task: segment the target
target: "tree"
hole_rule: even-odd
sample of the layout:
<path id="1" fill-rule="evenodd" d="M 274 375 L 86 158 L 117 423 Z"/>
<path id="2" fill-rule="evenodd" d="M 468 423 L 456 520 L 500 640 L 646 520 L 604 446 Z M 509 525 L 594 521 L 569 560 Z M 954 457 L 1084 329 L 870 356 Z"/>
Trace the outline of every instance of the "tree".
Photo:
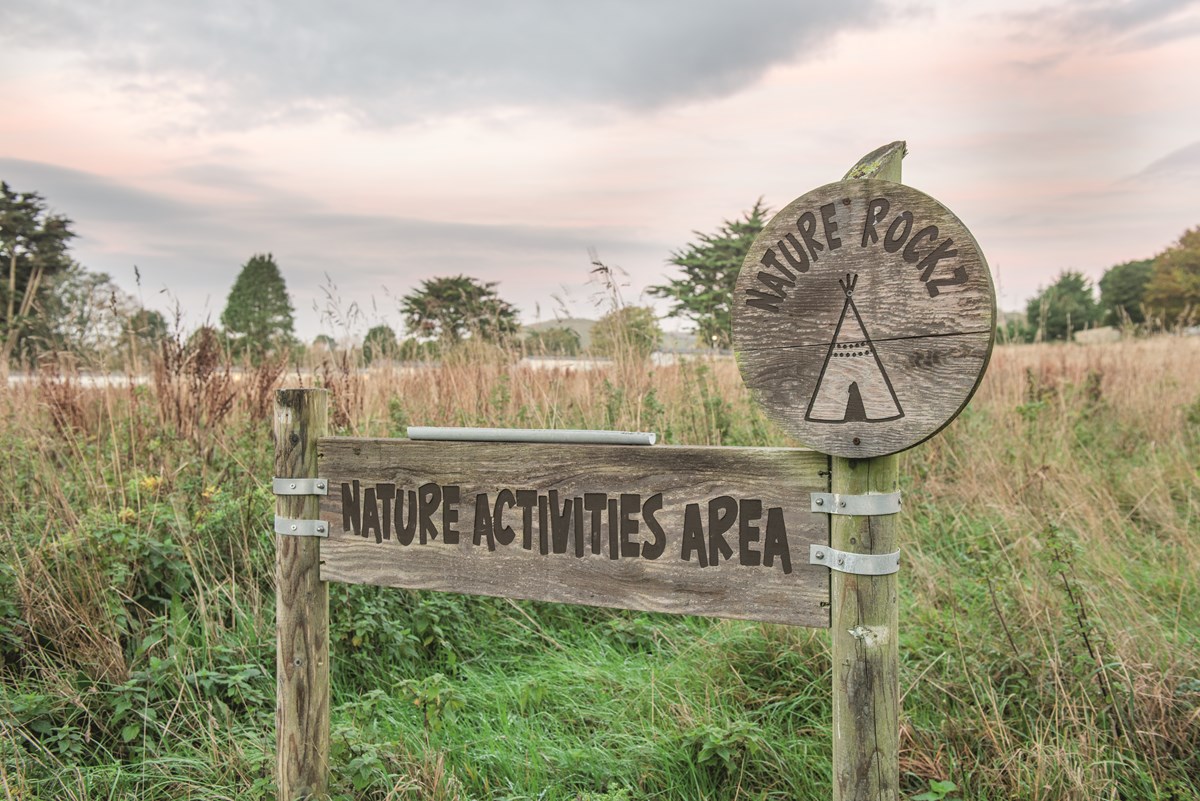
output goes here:
<path id="1" fill-rule="evenodd" d="M 394 358 L 398 351 L 398 343 L 396 335 L 392 328 L 384 324 L 380 324 L 371 328 L 364 337 L 363 346 L 363 354 L 365 362 L 369 364 L 377 360 L 387 358 Z"/>
<path id="2" fill-rule="evenodd" d="M 293 311 L 284 280 L 272 254 L 254 254 L 242 268 L 230 292 L 225 309 L 221 316 L 221 322 L 229 339 L 230 347 L 235 354 L 249 354 L 256 359 L 269 352 L 292 345 L 294 328 Z"/>
<path id="3" fill-rule="evenodd" d="M 168 334 L 168 325 L 163 315 L 158 311 L 139 307 L 128 316 L 125 322 L 125 332 L 127 336 L 136 337 L 149 344 L 157 343 Z"/>
<path id="4" fill-rule="evenodd" d="M 43 198 L 38 193 L 19 193 L 12 190 L 6 182 L 0 182 L 0 259 L 6 277 L 0 285 L 0 332 L 3 360 L 7 361 L 27 335 L 30 323 L 38 316 L 49 317 L 44 307 L 47 298 L 53 297 L 55 278 L 76 266 L 67 253 L 68 243 L 75 235 L 71 228 L 71 221 L 64 216 L 50 213 Z"/>
<path id="5" fill-rule="evenodd" d="M 1101 310 L 1095 301 L 1091 282 L 1078 271 L 1063 271 L 1052 285 L 1042 290 L 1028 302 L 1026 314 L 1030 328 L 1041 332 L 1043 340 L 1068 339 L 1073 332 L 1086 328 L 1100 319 Z"/>
<path id="6" fill-rule="evenodd" d="M 639 358 L 645 358 L 657 348 L 663 334 L 653 310 L 647 307 L 625 306 L 609 312 L 600 319 L 592 330 L 591 348 L 596 354 L 618 358 L 627 355 Z"/>
<path id="7" fill-rule="evenodd" d="M 397 357 L 401 362 L 415 362 L 432 360 L 438 356 L 438 346 L 436 341 L 421 341 L 409 336 L 398 344 Z"/>
<path id="8" fill-rule="evenodd" d="M 116 355 L 127 343 L 125 335 L 130 319 L 139 308 L 134 299 L 118 287 L 107 274 L 88 272 L 75 263 L 48 279 L 48 291 L 38 303 L 39 313 L 22 322 L 21 356 L 29 357 L 48 351 L 68 352 L 90 361 L 103 360 Z"/>
<path id="9" fill-rule="evenodd" d="M 1186 231 L 1177 242 L 1155 258 L 1153 264 L 1153 272 L 1145 290 L 1145 302 L 1150 311 L 1161 314 L 1166 323 L 1176 322 L 1184 324 L 1195 318 L 1200 309 L 1200 226 Z"/>
<path id="10" fill-rule="evenodd" d="M 131 364 L 138 365 L 142 354 L 157 352 L 161 343 L 168 336 L 169 328 L 166 320 L 160 312 L 135 305 L 123 320 L 121 340 L 124 350 Z"/>
<path id="11" fill-rule="evenodd" d="M 1144 323 L 1143 303 L 1146 286 L 1153 272 L 1153 260 L 1142 260 L 1128 262 L 1111 267 L 1102 277 L 1099 282 L 1102 309 L 1107 323 L 1117 325 L 1126 319 L 1134 323 Z"/>
<path id="12" fill-rule="evenodd" d="M 421 286 L 402 299 L 400 306 L 408 330 L 421 338 L 436 339 L 452 344 L 470 336 L 489 341 L 503 340 L 517 332 L 516 309 L 498 296 L 494 289 L 496 282 L 483 283 L 474 278 L 459 275 L 427 279 Z"/>
<path id="13" fill-rule="evenodd" d="M 571 328 L 560 326 L 529 331 L 524 343 L 526 351 L 532 354 L 562 356 L 577 356 L 581 349 L 581 340 L 579 332 Z"/>
<path id="14" fill-rule="evenodd" d="M 692 320 L 697 324 L 699 336 L 706 345 L 724 348 L 730 347 L 731 310 L 734 287 L 740 269 L 754 239 L 762 231 L 769 213 L 760 198 L 742 218 L 734 221 L 725 221 L 714 234 L 693 232 L 699 239 L 681 251 L 673 253 L 669 262 L 681 268 L 684 274 L 682 278 L 670 280 L 669 284 L 649 287 L 652 295 L 676 300 L 668 315 Z"/>

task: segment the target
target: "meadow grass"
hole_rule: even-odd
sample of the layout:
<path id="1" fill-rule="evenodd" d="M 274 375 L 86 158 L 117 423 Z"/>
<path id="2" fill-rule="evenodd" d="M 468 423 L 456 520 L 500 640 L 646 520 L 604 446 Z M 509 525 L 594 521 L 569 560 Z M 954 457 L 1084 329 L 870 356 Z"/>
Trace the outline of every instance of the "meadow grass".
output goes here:
<path id="1" fill-rule="evenodd" d="M 0 786 L 6 799 L 249 799 L 274 797 L 274 640 L 270 404 L 275 385 L 324 385 L 333 390 L 332 421 L 337 434 L 400 436 L 408 424 L 651 429 L 673 444 L 791 445 L 752 404 L 730 360 L 702 360 L 656 368 L 632 358 L 595 371 L 539 371 L 485 348 L 456 353 L 435 367 L 360 370 L 334 357 L 308 373 L 272 363 L 238 374 L 210 346 L 168 344 L 145 385 L 86 389 L 72 372 L 45 369 L 30 383 L 0 391 Z M 983 385 L 959 421 L 904 456 L 901 596 L 902 786 L 907 796 L 935 789 L 949 799 L 1195 799 L 1200 788 L 1200 341 L 1165 338 L 1102 346 L 999 347 Z M 829 641 L 825 631 L 354 586 L 332 585 L 334 799 L 829 799 L 831 746 Z"/>

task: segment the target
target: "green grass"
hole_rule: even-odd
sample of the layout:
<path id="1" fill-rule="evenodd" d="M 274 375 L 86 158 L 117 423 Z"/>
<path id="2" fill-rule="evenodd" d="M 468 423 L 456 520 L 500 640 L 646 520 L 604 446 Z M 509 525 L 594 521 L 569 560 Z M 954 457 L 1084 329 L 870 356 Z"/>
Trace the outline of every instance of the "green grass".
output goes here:
<path id="1" fill-rule="evenodd" d="M 902 788 L 905 795 L 965 799 L 1195 799 L 1200 788 L 1200 349 L 1186 339 L 1102 347 L 1003 348 L 971 407 L 947 431 L 904 457 L 901 596 Z M 221 366 L 185 360 L 144 389 L 85 390 L 69 376 L 45 376 L 0 398 L 0 799 L 253 799 L 274 797 L 274 617 L 269 424 L 262 390 L 274 377 L 222 378 Z M 333 799 L 828 799 L 832 783 L 828 636 L 825 631 L 341 585 L 331 587 L 333 675 Z M 395 437 L 407 423 L 652 429 L 683 443 L 765 445 L 787 442 L 753 407 L 729 362 L 654 369 L 630 361 L 597 373 L 534 373 L 509 364 L 465 357 L 424 373 L 359 375 L 327 364 L 320 376 L 334 391 L 338 432 Z"/>

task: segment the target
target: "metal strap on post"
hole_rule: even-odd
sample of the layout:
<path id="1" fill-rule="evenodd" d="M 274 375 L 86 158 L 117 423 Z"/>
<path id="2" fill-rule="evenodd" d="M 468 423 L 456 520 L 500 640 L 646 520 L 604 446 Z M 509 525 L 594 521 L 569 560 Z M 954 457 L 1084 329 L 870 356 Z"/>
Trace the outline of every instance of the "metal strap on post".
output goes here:
<path id="1" fill-rule="evenodd" d="M 874 516 L 897 514 L 901 507 L 901 493 L 897 491 L 890 493 L 849 494 L 827 493 L 811 493 L 811 511 L 834 515 L 857 516 Z M 898 572 L 900 551 L 883 554 L 862 554 L 839 550 L 825 545 L 811 544 L 809 564 L 824 566 L 846 574 L 874 576 L 887 575 Z"/>
<path id="2" fill-rule="evenodd" d="M 859 495 L 828 493 L 812 493 L 811 512 L 856 516 L 873 516 L 895 514 L 901 510 L 901 493 L 897 491 L 892 493 L 874 493 Z"/>
<path id="3" fill-rule="evenodd" d="M 899 568 L 900 551 L 884 554 L 861 554 L 842 551 L 818 544 L 811 544 L 809 563 L 828 567 L 832 570 L 855 575 L 887 575 L 898 572 Z"/>
<path id="4" fill-rule="evenodd" d="M 322 478 L 283 478 L 275 477 L 272 482 L 274 494 L 278 496 L 328 496 L 329 480 Z M 296 536 L 328 537 L 329 525 L 323 520 L 315 520 L 288 518 L 275 515 L 274 532 L 279 535 Z"/>
<path id="5" fill-rule="evenodd" d="M 280 535 L 297 536 L 328 537 L 329 526 L 324 520 L 310 520 L 280 517 L 278 514 L 275 518 L 274 529 L 275 533 Z"/>
<path id="6" fill-rule="evenodd" d="M 273 494 L 287 496 L 313 495 L 324 496 L 328 494 L 328 481 L 323 478 L 281 478 L 275 477 L 273 481 Z"/>

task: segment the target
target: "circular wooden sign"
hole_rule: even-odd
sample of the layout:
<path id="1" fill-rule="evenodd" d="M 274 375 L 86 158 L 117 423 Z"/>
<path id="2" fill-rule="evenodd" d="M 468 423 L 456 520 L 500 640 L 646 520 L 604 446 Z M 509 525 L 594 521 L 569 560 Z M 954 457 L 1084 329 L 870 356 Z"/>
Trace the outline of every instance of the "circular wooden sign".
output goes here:
<path id="1" fill-rule="evenodd" d="M 930 438 L 959 414 L 977 388 L 992 352 L 995 327 L 995 296 L 988 268 L 976 241 L 961 221 L 938 201 L 910 187 L 879 179 L 844 181 L 820 187 L 793 201 L 770 221 L 752 245 L 735 285 L 732 329 L 734 345 L 743 379 L 768 414 L 807 447 L 835 456 L 865 458 L 898 452 Z"/>

